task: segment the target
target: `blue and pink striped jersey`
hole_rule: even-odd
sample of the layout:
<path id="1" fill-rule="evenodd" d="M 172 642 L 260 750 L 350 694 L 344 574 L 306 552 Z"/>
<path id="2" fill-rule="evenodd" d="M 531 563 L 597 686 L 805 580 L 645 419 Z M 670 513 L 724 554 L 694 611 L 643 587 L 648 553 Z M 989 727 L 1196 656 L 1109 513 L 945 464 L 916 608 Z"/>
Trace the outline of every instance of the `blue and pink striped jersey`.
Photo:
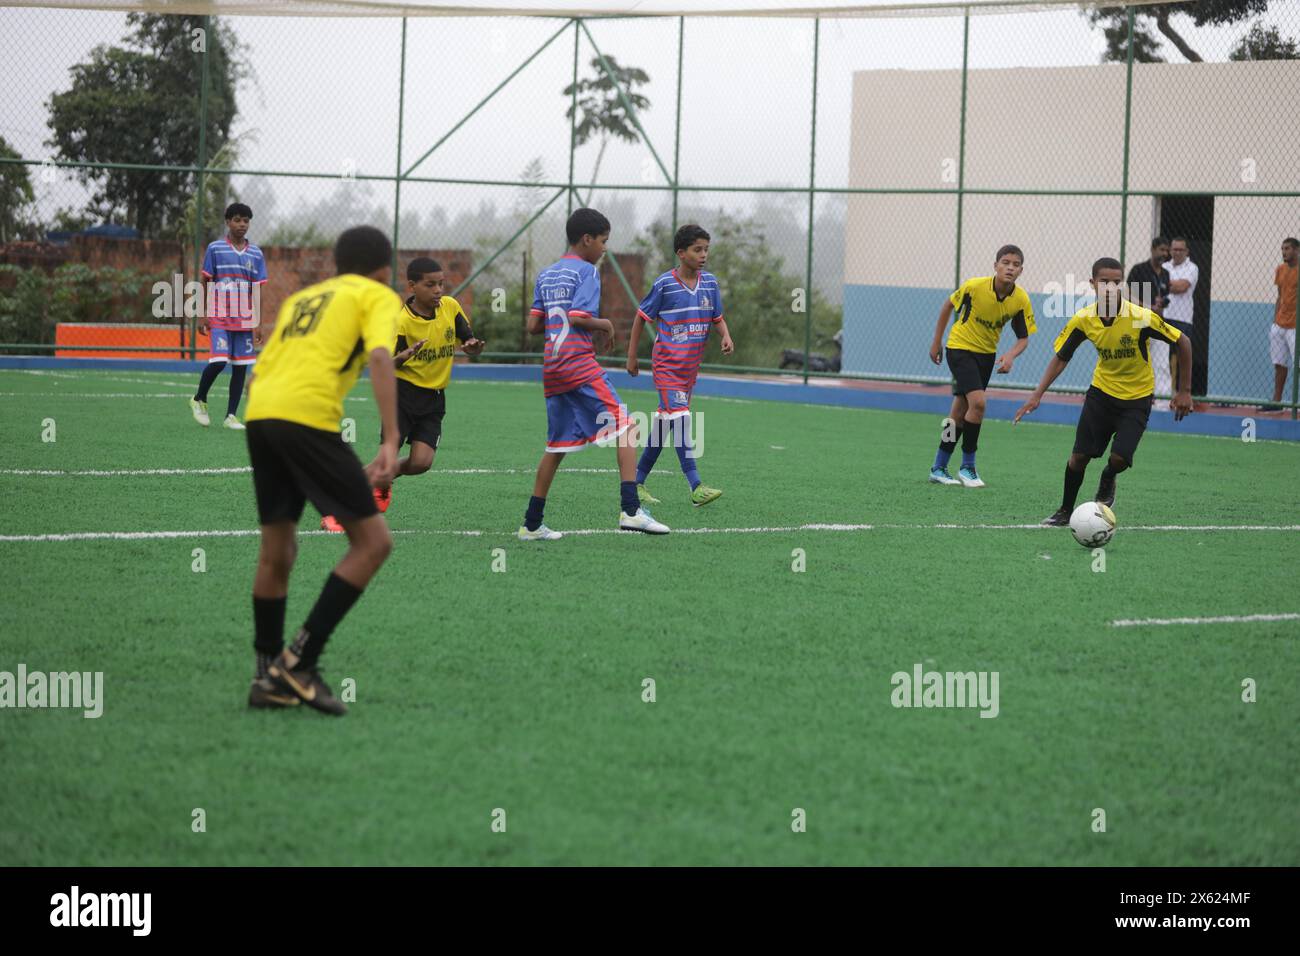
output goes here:
<path id="1" fill-rule="evenodd" d="M 573 326 L 570 321 L 571 316 L 598 317 L 600 300 L 600 281 L 598 272 L 594 265 L 576 256 L 566 255 L 539 273 L 535 285 L 532 315 L 545 317 L 544 378 L 544 393 L 547 397 L 576 389 L 605 375 L 604 371 L 597 361 L 590 331 Z"/>
<path id="2" fill-rule="evenodd" d="M 209 281 L 207 292 L 207 318 L 212 328 L 230 330 L 251 329 L 257 325 L 259 317 L 255 309 L 260 297 L 260 291 L 255 288 L 268 280 L 263 253 L 254 243 L 247 242 L 243 250 L 236 250 L 225 237 L 208 245 L 202 268 L 202 276 Z"/>
<path id="3" fill-rule="evenodd" d="M 642 319 L 655 325 L 656 337 L 652 355 L 653 378 L 656 387 L 693 388 L 712 325 L 722 320 L 723 310 L 717 278 L 707 271 L 700 274 L 693 288 L 685 286 L 674 269 L 657 278 L 637 310 Z"/>

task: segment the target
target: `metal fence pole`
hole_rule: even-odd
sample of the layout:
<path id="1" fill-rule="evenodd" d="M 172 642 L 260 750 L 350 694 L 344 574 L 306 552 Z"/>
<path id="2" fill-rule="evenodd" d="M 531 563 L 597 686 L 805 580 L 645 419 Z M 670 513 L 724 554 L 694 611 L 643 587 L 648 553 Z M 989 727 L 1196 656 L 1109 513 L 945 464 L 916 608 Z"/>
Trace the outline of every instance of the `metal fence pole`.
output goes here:
<path id="1" fill-rule="evenodd" d="M 955 256 L 953 289 L 959 288 L 962 282 L 961 269 L 963 208 L 964 200 L 964 172 L 965 138 L 967 110 L 968 61 L 970 14 L 968 6 L 964 11 L 962 72 L 961 79 L 961 98 L 959 132 L 959 150 Z"/>
<path id="2" fill-rule="evenodd" d="M 201 281 L 204 230 L 207 153 L 206 132 L 208 102 L 209 48 L 214 39 L 211 30 L 211 17 L 204 15 L 203 20 L 203 43 L 201 67 L 199 126 L 199 168 L 197 179 L 196 213 L 194 227 L 193 273 L 195 281 Z M 195 360 L 197 343 L 197 323 L 190 322 L 190 359 Z M 202 307 L 205 320 L 207 317 L 207 297 L 205 289 Z"/>
<path id="3" fill-rule="evenodd" d="M 682 87 L 684 31 L 684 17 L 679 17 L 676 107 L 672 202 L 672 215 L 671 230 L 675 233 L 678 223 L 679 175 Z"/>
<path id="4" fill-rule="evenodd" d="M 573 73 L 571 107 L 571 131 L 569 153 L 569 168 L 566 194 L 567 198 L 567 210 L 566 217 L 572 213 L 573 209 L 574 166 L 576 143 L 576 95 L 578 80 L 578 72 L 580 33 L 578 19 L 573 19 L 574 37 Z"/>
<path id="5" fill-rule="evenodd" d="M 1300 399 L 1300 350 L 1293 349 L 1293 363 L 1291 385 L 1291 419 L 1296 421 L 1298 413 L 1297 403 Z M 1296 314 L 1296 328 L 1300 330 L 1300 260 L 1297 265 Z"/>
<path id="6" fill-rule="evenodd" d="M 809 368 L 811 360 L 811 342 L 813 295 L 813 230 L 816 194 L 815 179 L 816 133 L 818 83 L 820 18 L 814 18 L 814 36 L 810 149 L 810 173 L 808 195 L 808 226 L 805 281 L 805 339 L 803 384 L 807 385 L 809 378 Z"/>
<path id="7" fill-rule="evenodd" d="M 1119 255 L 1121 263 L 1127 261 L 1126 243 L 1128 190 L 1129 182 L 1132 87 L 1134 56 L 1133 40 L 1135 13 L 1131 5 L 1127 10 L 1126 90 L 1124 139 L 1123 152 L 1121 225 Z"/>
<path id="8" fill-rule="evenodd" d="M 395 193 L 392 246 L 392 257 L 390 283 L 395 289 L 399 288 L 399 258 L 398 253 L 400 237 L 400 212 L 402 173 L 402 154 L 403 142 L 405 74 L 407 43 L 407 18 L 402 17 L 401 46 L 399 76 L 399 110 L 396 147 L 397 153 L 394 185 Z"/>

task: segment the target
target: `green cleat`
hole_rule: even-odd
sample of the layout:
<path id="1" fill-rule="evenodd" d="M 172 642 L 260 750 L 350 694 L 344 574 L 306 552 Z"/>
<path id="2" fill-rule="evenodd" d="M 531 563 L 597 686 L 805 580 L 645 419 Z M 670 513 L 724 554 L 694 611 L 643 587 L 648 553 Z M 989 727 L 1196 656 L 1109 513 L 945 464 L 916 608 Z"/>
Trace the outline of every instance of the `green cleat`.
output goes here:
<path id="1" fill-rule="evenodd" d="M 661 504 L 660 500 L 650 494 L 647 490 L 644 485 L 638 485 L 637 491 L 640 501 L 654 505 Z"/>
<path id="2" fill-rule="evenodd" d="M 695 489 L 691 494 L 691 501 L 694 507 L 701 507 L 717 499 L 722 495 L 722 491 L 700 484 Z"/>

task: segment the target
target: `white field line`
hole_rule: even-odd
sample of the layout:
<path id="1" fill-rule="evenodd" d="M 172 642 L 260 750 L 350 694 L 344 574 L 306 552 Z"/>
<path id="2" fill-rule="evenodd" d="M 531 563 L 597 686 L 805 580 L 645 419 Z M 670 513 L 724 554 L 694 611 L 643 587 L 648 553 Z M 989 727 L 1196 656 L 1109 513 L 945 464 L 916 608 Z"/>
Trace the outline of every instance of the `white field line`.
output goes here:
<path id="1" fill-rule="evenodd" d="M 1116 627 L 1163 626 L 1261 622 L 1300 621 L 1300 613 L 1281 613 L 1279 614 L 1257 614 L 1238 616 L 1193 617 L 1177 618 L 1122 619 L 1111 621 L 1110 625 Z"/>
<path id="2" fill-rule="evenodd" d="M 954 525 L 889 525 L 826 523 L 808 523 L 799 525 L 719 528 L 679 528 L 672 534 L 758 534 L 812 532 L 855 532 L 889 528 L 900 528 L 922 530 L 959 528 L 1024 529 L 1050 530 L 1038 525 L 966 526 Z M 86 540 L 138 540 L 219 537 L 245 537 L 259 535 L 259 529 L 223 529 L 223 530 L 104 532 L 83 532 L 13 535 L 0 535 L 0 542 L 52 542 Z M 1156 526 L 1136 527 L 1129 530 L 1174 531 L 1197 530 L 1238 531 L 1300 531 L 1300 525 L 1287 526 Z M 394 529 L 392 534 L 476 537 L 492 537 L 513 536 L 515 532 L 505 529 L 480 530 Z M 566 536 L 587 536 L 625 533 L 613 527 L 568 530 L 560 528 Z M 305 529 L 301 534 L 311 536 L 324 536 L 330 533 Z"/>
<path id="3" fill-rule="evenodd" d="M 182 399 L 192 397 L 191 393 L 106 393 L 102 392 L 92 393 L 55 392 L 51 393 L 16 392 L 0 392 L 1 397 L 18 397 L 42 399 L 65 399 L 69 398 L 84 399 L 119 399 L 123 398 L 172 399 Z"/>
<path id="4" fill-rule="evenodd" d="M 47 477 L 90 477 L 215 475 L 249 473 L 252 469 L 248 466 L 187 469 L 69 470 L 37 469 L 0 469 L 0 475 Z M 521 469 L 507 468 L 501 469 L 479 468 L 463 469 L 435 469 L 433 473 L 447 475 L 535 474 L 534 468 Z M 618 469 L 580 468 L 561 468 L 560 473 L 601 474 L 616 474 Z"/>

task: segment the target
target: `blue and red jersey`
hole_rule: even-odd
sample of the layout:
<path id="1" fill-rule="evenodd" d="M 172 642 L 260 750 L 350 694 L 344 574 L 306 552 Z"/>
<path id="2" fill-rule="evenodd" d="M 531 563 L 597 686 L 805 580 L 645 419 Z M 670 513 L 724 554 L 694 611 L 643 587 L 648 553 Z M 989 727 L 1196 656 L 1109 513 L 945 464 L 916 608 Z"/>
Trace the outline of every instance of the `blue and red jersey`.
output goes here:
<path id="1" fill-rule="evenodd" d="M 256 287 L 268 281 L 263 253 L 254 243 L 247 242 L 242 250 L 235 249 L 226 237 L 208 244 L 202 268 L 202 275 L 208 281 L 206 317 L 213 329 L 242 330 L 254 328 L 258 323 Z"/>
<path id="2" fill-rule="evenodd" d="M 536 280 L 531 315 L 545 317 L 544 376 L 544 394 L 548 397 L 575 389 L 604 377 L 606 373 L 597 361 L 590 331 L 571 324 L 571 317 L 598 317 L 601 287 L 598 271 L 594 265 L 576 256 L 567 255 L 540 272 Z"/>
<path id="3" fill-rule="evenodd" d="M 690 390 L 694 385 L 712 326 L 723 319 L 721 296 L 716 277 L 708 272 L 701 272 L 694 286 L 689 287 L 683 283 L 676 270 L 670 270 L 657 278 L 637 309 L 640 317 L 655 326 L 656 338 L 652 355 L 653 380 L 656 388 L 674 388 Z"/>

